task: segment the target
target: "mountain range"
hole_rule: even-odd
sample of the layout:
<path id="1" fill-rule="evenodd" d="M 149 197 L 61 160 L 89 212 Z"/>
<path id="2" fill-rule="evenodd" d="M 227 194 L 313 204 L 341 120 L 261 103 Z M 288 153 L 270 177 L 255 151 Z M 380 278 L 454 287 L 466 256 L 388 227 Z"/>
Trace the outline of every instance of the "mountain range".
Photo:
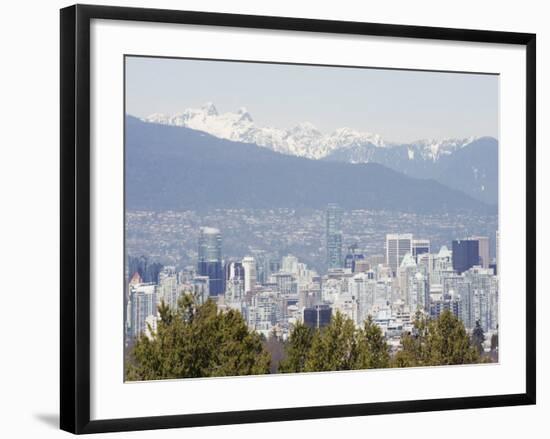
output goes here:
<path id="1" fill-rule="evenodd" d="M 145 122 L 189 128 L 207 133 L 219 138 L 264 147 L 278 153 L 318 160 L 336 161 L 354 164 L 378 163 L 404 174 L 419 178 L 431 178 L 489 204 L 498 204 L 498 141 L 491 137 L 473 137 L 458 139 L 437 139 L 420 140 L 409 143 L 399 143 L 387 141 L 377 134 L 359 131 L 343 127 L 326 135 L 309 122 L 300 123 L 289 129 L 256 126 L 251 115 L 244 107 L 235 112 L 219 113 L 214 104 L 208 103 L 198 109 L 187 109 L 180 113 L 169 115 L 157 113 L 144 118 Z"/>
<path id="2" fill-rule="evenodd" d="M 337 202 L 343 207 L 425 213 L 470 211 L 480 213 L 495 213 L 495 207 L 479 201 L 461 191 L 450 188 L 432 179 L 414 178 L 377 163 L 349 163 L 330 159 L 321 160 L 280 153 L 249 142 L 233 141 L 183 126 L 146 122 L 127 115 L 125 128 L 126 186 L 126 207 L 130 209 L 171 210 L 210 208 L 325 208 L 328 203 Z"/>

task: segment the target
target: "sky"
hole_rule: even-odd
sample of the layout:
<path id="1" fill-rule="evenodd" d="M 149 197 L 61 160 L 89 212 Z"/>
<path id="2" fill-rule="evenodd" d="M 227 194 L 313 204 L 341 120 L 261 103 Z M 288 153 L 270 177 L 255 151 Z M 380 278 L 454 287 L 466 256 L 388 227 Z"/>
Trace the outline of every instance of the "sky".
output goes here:
<path id="1" fill-rule="evenodd" d="M 234 112 L 243 106 L 248 110 L 257 126 L 285 129 L 302 122 L 312 122 L 322 133 L 329 133 L 338 128 L 346 127 L 381 135 L 386 141 L 409 142 L 420 139 L 462 138 L 472 136 L 492 136 L 498 139 L 498 98 L 499 76 L 493 75 L 447 72 L 436 72 L 275 64 L 144 57 L 126 57 L 126 113 L 138 117 L 145 117 L 153 113 L 175 114 L 189 108 L 198 108 L 211 101 L 220 113 Z"/>

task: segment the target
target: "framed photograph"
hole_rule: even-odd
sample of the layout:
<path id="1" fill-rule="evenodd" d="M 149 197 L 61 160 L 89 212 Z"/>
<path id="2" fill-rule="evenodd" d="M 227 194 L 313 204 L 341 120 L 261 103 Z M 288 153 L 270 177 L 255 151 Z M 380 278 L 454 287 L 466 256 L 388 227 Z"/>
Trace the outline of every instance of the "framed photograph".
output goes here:
<path id="1" fill-rule="evenodd" d="M 535 34 L 212 13 L 76 5 L 61 10 L 61 428 L 74 433 L 87 433 L 535 404 Z"/>

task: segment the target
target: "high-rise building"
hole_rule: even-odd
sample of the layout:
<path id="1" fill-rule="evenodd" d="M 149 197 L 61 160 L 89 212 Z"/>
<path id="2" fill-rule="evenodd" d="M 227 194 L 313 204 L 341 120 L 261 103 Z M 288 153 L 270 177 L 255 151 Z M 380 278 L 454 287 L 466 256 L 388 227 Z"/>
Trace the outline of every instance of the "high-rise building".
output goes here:
<path id="1" fill-rule="evenodd" d="M 429 283 L 425 274 L 420 270 L 415 273 L 414 276 L 408 279 L 409 283 L 408 288 L 408 303 L 411 311 L 421 310 L 425 311 L 429 311 L 430 299 Z"/>
<path id="2" fill-rule="evenodd" d="M 353 244 L 355 245 L 348 247 L 348 252 L 344 260 L 344 268 L 349 268 L 354 274 L 356 271 L 356 263 L 365 259 L 365 256 L 357 250 L 357 245 Z"/>
<path id="3" fill-rule="evenodd" d="M 489 248 L 489 238 L 485 236 L 475 236 L 468 239 L 478 241 L 479 259 L 479 265 L 485 268 L 489 268 L 490 263 Z"/>
<path id="4" fill-rule="evenodd" d="M 304 323 L 307 327 L 314 328 L 320 328 L 328 325 L 330 322 L 332 314 L 332 308 L 328 305 L 322 304 L 320 305 L 316 305 L 310 308 L 305 308 L 303 312 L 303 319 Z"/>
<path id="5" fill-rule="evenodd" d="M 243 266 L 241 262 L 230 262 L 226 264 L 225 269 L 225 277 L 226 281 L 233 279 L 240 279 L 244 281 L 244 270 Z"/>
<path id="6" fill-rule="evenodd" d="M 352 272 L 355 273 L 367 272 L 367 271 L 371 270 L 371 266 L 369 262 L 365 259 L 358 259 L 353 262 Z"/>
<path id="7" fill-rule="evenodd" d="M 210 295 L 209 281 L 210 281 L 208 276 L 194 276 L 191 283 L 192 287 L 193 294 L 199 304 L 204 304 Z"/>
<path id="8" fill-rule="evenodd" d="M 218 228 L 207 227 L 200 227 L 198 246 L 198 263 L 197 270 L 199 276 L 207 276 L 209 279 L 209 293 L 212 297 L 224 293 L 224 284 L 222 264 L 221 245 L 221 234 Z"/>
<path id="9" fill-rule="evenodd" d="M 397 276 L 397 270 L 406 254 L 408 253 L 412 254 L 412 247 L 413 235 L 409 233 L 410 234 L 386 234 L 386 264 L 390 267 L 393 276 Z"/>
<path id="10" fill-rule="evenodd" d="M 157 312 L 156 306 L 157 308 L 156 286 L 152 283 L 147 283 L 143 284 L 135 284 L 130 286 L 130 299 L 128 305 L 129 309 L 128 316 L 129 320 L 128 325 L 129 335 L 134 338 L 137 337 L 146 330 L 146 319 L 150 316 L 155 316 Z"/>
<path id="11" fill-rule="evenodd" d="M 453 269 L 459 274 L 460 274 L 474 266 L 480 265 L 479 244 L 479 240 L 467 239 L 462 240 L 453 240 L 452 245 L 452 255 Z"/>
<path id="12" fill-rule="evenodd" d="M 335 269 L 342 268 L 343 263 L 342 258 L 342 237 L 341 222 L 342 212 L 339 206 L 335 204 L 329 204 L 326 211 L 326 236 L 327 258 L 327 269 Z"/>
<path id="13" fill-rule="evenodd" d="M 442 284 L 442 279 L 446 274 L 453 273 L 452 262 L 452 253 L 446 246 L 442 246 L 438 253 L 434 253 L 429 267 L 430 283 L 439 285 Z"/>
<path id="14" fill-rule="evenodd" d="M 414 239 L 412 242 L 412 256 L 416 259 L 417 259 L 419 255 L 430 253 L 430 240 L 426 239 Z"/>
<path id="15" fill-rule="evenodd" d="M 297 284 L 294 277 L 291 273 L 281 271 L 273 275 L 273 279 L 274 278 L 277 285 L 278 292 L 283 295 L 289 295 L 297 293 Z"/>
<path id="16" fill-rule="evenodd" d="M 244 268 L 241 262 L 231 262 L 226 264 L 225 271 L 225 299 L 230 302 L 235 301 L 241 300 L 244 295 L 244 278 L 245 280 Z"/>
<path id="17" fill-rule="evenodd" d="M 272 259 L 270 259 L 268 263 L 269 269 L 269 274 L 277 273 L 280 269 L 281 271 L 281 264 L 280 260 Z"/>
<path id="18" fill-rule="evenodd" d="M 411 253 L 407 253 L 403 258 L 399 267 L 398 268 L 396 277 L 398 278 L 398 284 L 402 291 L 405 297 L 402 298 L 406 300 L 408 284 L 409 284 L 409 278 L 413 276 L 417 272 L 418 266 L 416 262 Z"/>
<path id="19" fill-rule="evenodd" d="M 257 249 L 251 250 L 251 256 L 255 259 L 256 263 L 256 272 L 257 282 L 261 284 L 266 283 L 268 279 L 270 274 L 271 274 L 269 266 L 269 255 L 263 250 Z"/>
<path id="20" fill-rule="evenodd" d="M 485 331 L 492 330 L 496 330 L 498 326 L 498 279 L 493 274 L 492 270 L 479 267 L 474 267 L 464 273 L 464 277 L 470 282 L 472 294 L 471 315 L 471 327 L 474 327 L 475 322 L 479 322 Z"/>
<path id="21" fill-rule="evenodd" d="M 242 264 L 244 271 L 244 288 L 245 294 L 253 291 L 255 287 L 257 281 L 256 272 L 256 260 L 252 257 L 248 256 L 242 259 Z"/>
<path id="22" fill-rule="evenodd" d="M 159 279 L 158 288 L 157 299 L 160 303 L 162 301 L 166 305 L 173 309 L 177 309 L 178 300 L 180 295 L 180 291 L 177 280 L 177 275 L 174 267 L 169 266 L 164 268 L 159 274 Z"/>
<path id="23" fill-rule="evenodd" d="M 298 270 L 298 258 L 294 256 L 289 254 L 289 255 L 283 257 L 282 259 L 281 266 L 281 270 L 285 272 L 293 274 L 297 274 Z"/>
<path id="24" fill-rule="evenodd" d="M 362 325 L 374 305 L 376 290 L 376 281 L 369 279 L 369 276 L 365 273 L 358 273 L 353 276 L 350 281 L 349 288 L 352 298 L 357 302 L 357 309 L 356 324 Z"/>
<path id="25" fill-rule="evenodd" d="M 248 325 L 250 328 L 264 334 L 267 338 L 273 327 L 281 318 L 281 309 L 276 292 L 267 290 L 265 291 L 261 291 L 251 297 L 251 304 L 248 311 Z"/>
<path id="26" fill-rule="evenodd" d="M 431 318 L 437 318 L 446 310 L 451 312 L 455 317 L 460 318 L 462 317 L 461 312 L 461 302 L 458 296 L 454 297 L 448 296 L 443 296 L 430 302 L 429 310 Z"/>

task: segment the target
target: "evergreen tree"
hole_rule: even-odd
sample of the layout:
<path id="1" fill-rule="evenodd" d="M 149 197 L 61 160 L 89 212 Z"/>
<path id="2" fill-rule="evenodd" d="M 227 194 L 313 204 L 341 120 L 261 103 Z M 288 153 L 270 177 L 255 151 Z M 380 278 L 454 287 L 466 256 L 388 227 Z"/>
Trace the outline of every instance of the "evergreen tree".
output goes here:
<path id="1" fill-rule="evenodd" d="M 280 363 L 279 372 L 305 372 L 349 370 L 388 367 L 390 358 L 387 344 L 381 331 L 370 317 L 365 321 L 363 328 L 356 329 L 353 321 L 337 312 L 327 327 L 319 329 L 312 329 L 300 324 L 295 327 L 286 346 L 286 359 Z"/>
<path id="2" fill-rule="evenodd" d="M 472 343 L 475 347 L 480 355 L 482 354 L 483 350 L 483 344 L 485 340 L 485 335 L 482 327 L 479 321 L 476 321 L 475 327 L 472 334 Z"/>
<path id="3" fill-rule="evenodd" d="M 336 312 L 328 326 L 317 332 L 306 360 L 305 366 L 305 370 L 309 372 L 324 371 L 329 371 L 350 370 L 354 369 L 358 354 L 357 349 L 357 343 L 355 337 L 355 326 L 352 320 L 343 316 L 340 312 Z"/>
<path id="4" fill-rule="evenodd" d="M 150 338 L 142 335 L 136 342 L 129 359 L 126 376 L 128 380 L 148 380 L 196 377 L 251 375 L 269 373 L 270 359 L 262 344 L 259 334 L 250 332 L 240 313 L 234 310 L 219 312 L 215 303 L 209 300 L 202 305 L 197 305 L 191 295 L 185 295 L 179 301 L 177 310 L 173 311 L 163 304 L 159 306 L 160 319 L 158 323 L 156 332 L 150 331 Z"/>
<path id="5" fill-rule="evenodd" d="M 385 368 L 389 367 L 390 359 L 389 350 L 383 334 L 379 327 L 374 322 L 370 315 L 364 322 L 363 328 L 357 332 L 357 354 L 356 363 L 354 367 L 356 369 Z"/>
<path id="6" fill-rule="evenodd" d="M 391 366 L 396 368 L 413 367 L 422 365 L 421 357 L 422 346 L 419 338 L 407 333 L 407 334 L 402 335 L 401 339 L 402 349 L 395 353 L 391 361 Z"/>
<path id="7" fill-rule="evenodd" d="M 299 322 L 294 328 L 285 347 L 286 356 L 287 357 L 280 362 L 278 370 L 283 373 L 289 373 L 304 372 L 305 368 L 306 360 L 312 345 L 314 336 L 315 335 L 314 330 Z"/>
<path id="8" fill-rule="evenodd" d="M 394 367 L 428 366 L 462 364 L 480 363 L 479 351 L 472 344 L 462 322 L 447 309 L 436 319 L 429 319 L 425 316 L 417 315 L 415 323 L 413 334 L 405 334 L 402 338 L 402 350 L 395 355 L 392 363 Z"/>
<path id="9" fill-rule="evenodd" d="M 285 346 L 283 341 L 277 334 L 275 330 L 272 330 L 269 335 L 269 336 L 263 343 L 265 350 L 269 353 L 271 360 L 270 373 L 278 373 L 281 361 L 285 358 L 284 346 Z"/>

